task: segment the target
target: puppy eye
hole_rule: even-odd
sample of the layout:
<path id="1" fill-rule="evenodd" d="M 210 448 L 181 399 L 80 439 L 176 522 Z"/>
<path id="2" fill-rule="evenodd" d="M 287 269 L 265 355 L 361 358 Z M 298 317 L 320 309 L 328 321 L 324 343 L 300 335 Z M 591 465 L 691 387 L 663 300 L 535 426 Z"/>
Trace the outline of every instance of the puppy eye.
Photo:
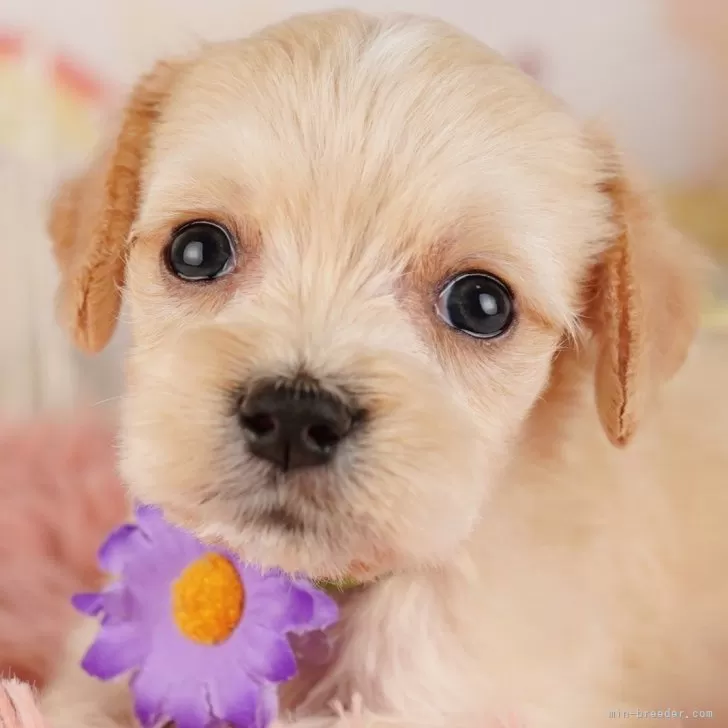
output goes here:
<path id="1" fill-rule="evenodd" d="M 188 224 L 177 230 L 166 251 L 167 266 L 174 275 L 186 281 L 198 281 L 216 279 L 230 272 L 235 264 L 234 247 L 231 237 L 226 229 L 214 223 L 203 221 L 199 221 Z"/>
<path id="2" fill-rule="evenodd" d="M 473 273 L 460 275 L 448 282 L 440 294 L 437 304 L 437 312 L 441 319 L 451 327 L 477 338 L 489 339 L 502 335 L 511 325 L 514 319 L 514 304 L 512 295 L 509 289 L 503 282 L 491 275 Z"/>

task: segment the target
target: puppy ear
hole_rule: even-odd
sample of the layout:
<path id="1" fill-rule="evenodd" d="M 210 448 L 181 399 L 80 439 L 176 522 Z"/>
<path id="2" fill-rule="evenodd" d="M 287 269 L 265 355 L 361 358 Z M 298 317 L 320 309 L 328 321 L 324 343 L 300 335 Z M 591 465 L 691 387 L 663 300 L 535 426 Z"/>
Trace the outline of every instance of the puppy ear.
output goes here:
<path id="1" fill-rule="evenodd" d="M 119 130 L 114 140 L 94 161 L 85 173 L 63 184 L 52 205 L 49 229 L 61 275 L 59 295 L 59 306 L 63 322 L 70 330 L 75 343 L 90 354 L 101 350 L 113 334 L 120 309 L 124 275 L 127 239 L 136 216 L 140 193 L 140 178 L 158 119 L 181 65 L 161 62 L 133 89 L 122 116 Z"/>
<path id="2" fill-rule="evenodd" d="M 669 225 L 657 203 L 624 168 L 621 158 L 604 138 L 598 137 L 593 140 L 605 168 L 604 192 L 610 197 L 615 228 L 614 237 L 595 269 L 589 323 L 597 343 L 596 378 L 596 404 L 602 426 L 613 445 L 623 446 L 630 441 L 645 411 L 660 386 L 673 376 L 683 364 L 699 324 L 701 304 L 701 279 L 706 267 L 704 258 Z"/>

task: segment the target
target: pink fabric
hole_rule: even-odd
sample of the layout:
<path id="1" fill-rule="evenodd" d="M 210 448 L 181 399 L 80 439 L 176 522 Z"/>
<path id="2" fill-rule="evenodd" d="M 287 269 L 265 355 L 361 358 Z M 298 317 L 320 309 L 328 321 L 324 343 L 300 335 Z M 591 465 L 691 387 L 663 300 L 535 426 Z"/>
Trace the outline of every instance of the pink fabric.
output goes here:
<path id="1" fill-rule="evenodd" d="M 46 728 L 46 724 L 41 715 L 34 694 L 28 685 L 14 680 L 0 681 L 0 725 L 4 728 Z"/>
<path id="2" fill-rule="evenodd" d="M 43 683 L 59 654 L 73 614 L 68 600 L 72 593 L 97 586 L 99 576 L 95 562 L 96 551 L 105 534 L 124 517 L 124 494 L 114 466 L 113 430 L 98 412 L 79 412 L 20 423 L 0 423 L 0 677 L 12 674 L 39 685 Z"/>

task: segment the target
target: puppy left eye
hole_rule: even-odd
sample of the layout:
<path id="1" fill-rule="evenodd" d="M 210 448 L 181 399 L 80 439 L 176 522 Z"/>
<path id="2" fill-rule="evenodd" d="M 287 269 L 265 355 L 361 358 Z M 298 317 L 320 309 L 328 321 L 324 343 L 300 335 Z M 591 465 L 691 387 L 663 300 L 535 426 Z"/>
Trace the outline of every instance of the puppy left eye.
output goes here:
<path id="1" fill-rule="evenodd" d="M 451 327 L 476 338 L 488 339 L 497 337 L 506 332 L 513 322 L 515 313 L 512 294 L 506 284 L 495 277 L 487 274 L 468 273 L 458 276 L 447 283 L 440 294 L 437 304 L 437 312 L 441 319 Z"/>
<path id="2" fill-rule="evenodd" d="M 216 279 L 232 271 L 235 263 L 233 242 L 230 233 L 223 227 L 215 223 L 204 221 L 197 221 L 186 225 L 176 231 L 166 251 L 167 266 L 174 275 L 186 281 L 198 281 Z"/>

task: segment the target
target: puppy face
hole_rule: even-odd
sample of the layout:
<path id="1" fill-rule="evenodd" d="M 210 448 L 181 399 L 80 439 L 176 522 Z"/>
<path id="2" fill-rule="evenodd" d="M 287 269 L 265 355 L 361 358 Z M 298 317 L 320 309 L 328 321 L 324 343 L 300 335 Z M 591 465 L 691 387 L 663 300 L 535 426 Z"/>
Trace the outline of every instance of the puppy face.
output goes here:
<path id="1" fill-rule="evenodd" d="M 199 58 L 178 65 L 159 97 L 146 97 L 147 123 L 137 128 L 135 154 L 119 144 L 115 153 L 139 171 L 132 185 L 118 187 L 136 200 L 124 246 L 125 278 L 133 337 L 123 421 L 122 470 L 134 495 L 209 538 L 220 538 L 253 560 L 323 577 L 347 573 L 361 577 L 447 558 L 466 538 L 513 451 L 532 407 L 548 383 L 553 355 L 579 326 L 587 281 L 614 235 L 614 220 L 598 154 L 576 122 L 530 80 L 474 41 L 437 22 L 413 20 L 378 21 L 348 13 L 295 19 L 246 41 L 207 48 Z"/>

